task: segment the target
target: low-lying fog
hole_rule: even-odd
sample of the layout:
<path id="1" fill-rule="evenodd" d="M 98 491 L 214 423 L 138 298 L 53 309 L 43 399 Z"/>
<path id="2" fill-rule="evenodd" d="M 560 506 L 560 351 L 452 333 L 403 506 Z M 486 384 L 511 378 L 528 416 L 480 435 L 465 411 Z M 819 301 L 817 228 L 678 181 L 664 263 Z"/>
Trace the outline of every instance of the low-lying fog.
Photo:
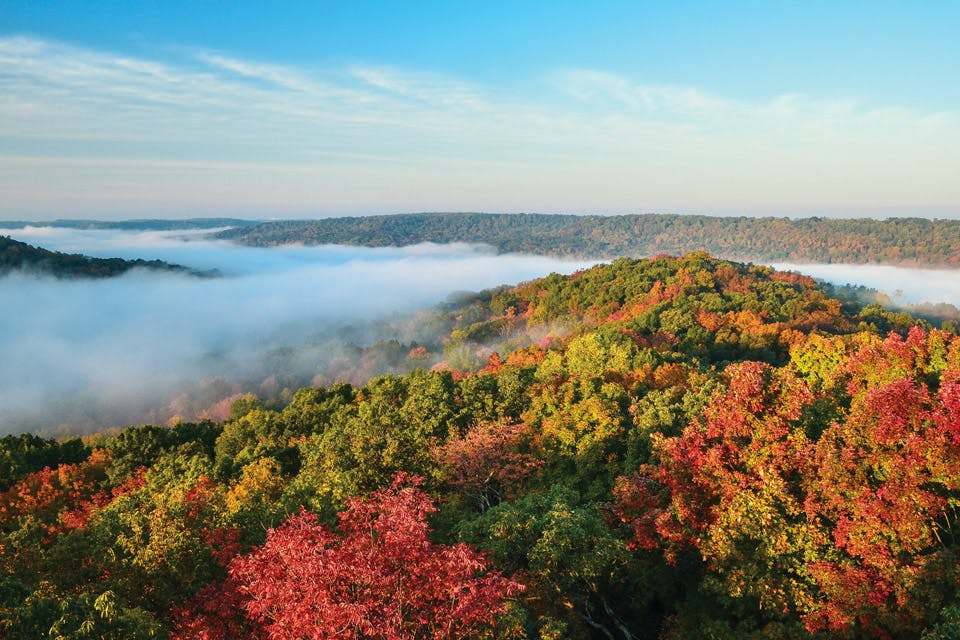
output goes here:
<path id="1" fill-rule="evenodd" d="M 778 269 L 796 271 L 836 285 L 860 285 L 879 290 L 889 296 L 894 303 L 900 305 L 944 302 L 960 307 L 960 269 L 952 270 L 906 268 L 886 265 L 822 264 L 791 264 L 783 263 L 771 265 Z"/>
<path id="2" fill-rule="evenodd" d="M 15 239 L 54 250 L 106 257 L 161 259 L 199 269 L 218 269 L 224 277 L 203 279 L 178 274 L 138 272 L 107 280 L 60 280 L 17 275 L 0 279 L 0 354 L 0 433 L 63 427 L 92 429 L 146 419 L 163 420 L 170 416 L 160 410 L 195 383 L 217 376 L 230 380 L 259 380 L 271 374 L 270 354 L 283 346 L 311 345 L 286 364 L 307 372 L 320 370 L 334 345 L 328 340 L 344 327 L 352 327 L 351 340 L 370 343 L 384 336 L 377 335 L 373 322 L 399 312 L 410 312 L 432 306 L 459 291 L 473 291 L 559 272 L 569 273 L 588 264 L 531 256 L 496 256 L 487 247 L 466 245 L 421 245 L 404 248 L 311 247 L 253 248 L 203 239 L 201 233 L 163 232 L 82 231 L 46 228 L 30 228 L 9 232 Z M 221 394 L 232 391 L 224 382 Z"/>
<path id="3" fill-rule="evenodd" d="M 335 377 L 335 365 L 357 353 L 344 349 L 340 337 L 348 329 L 350 341 L 368 345 L 379 339 L 395 337 L 379 321 L 432 306 L 459 291 L 473 291 L 556 273 L 570 273 L 591 263 L 530 256 L 496 256 L 487 247 L 472 245 L 421 245 L 403 248 L 311 247 L 253 248 L 204 239 L 204 232 L 134 232 L 30 227 L 8 232 L 13 238 L 49 249 L 105 257 L 160 259 L 201 270 L 217 269 L 223 277 L 204 279 L 178 274 L 139 271 L 108 280 L 62 280 L 16 275 L 0 279 L 0 434 L 35 430 L 52 434 L 104 428 L 145 421 L 162 422 L 178 412 L 192 420 L 200 406 L 182 398 L 217 400 L 236 394 L 242 384 L 256 384 L 274 374 L 291 373 L 308 382 L 323 371 Z M 778 265 L 839 284 L 860 284 L 881 289 L 903 303 L 944 302 L 960 305 L 960 271 L 935 271 L 873 266 L 827 265 Z M 416 327 L 408 327 L 404 340 L 416 339 Z"/>

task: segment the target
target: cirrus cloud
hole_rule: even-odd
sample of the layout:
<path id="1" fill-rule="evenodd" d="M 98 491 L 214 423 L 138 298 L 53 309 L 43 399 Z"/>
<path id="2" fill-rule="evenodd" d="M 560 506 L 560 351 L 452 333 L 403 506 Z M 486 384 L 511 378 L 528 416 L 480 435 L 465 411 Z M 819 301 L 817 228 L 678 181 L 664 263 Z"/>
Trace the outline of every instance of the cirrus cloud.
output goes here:
<path id="1" fill-rule="evenodd" d="M 147 57 L 113 53 L 24 36 L 0 37 L 0 187 L 4 194 L 0 217 L 36 217 L 230 214 L 295 216 L 421 210 L 625 212 L 659 210 L 701 212 L 794 213 L 943 213 L 960 208 L 960 119 L 956 110 L 926 112 L 897 105 L 872 105 L 848 96 L 775 95 L 756 102 L 712 94 L 697 87 L 649 85 L 640 80 L 596 69 L 553 70 L 524 87 L 484 85 L 413 69 L 358 63 L 335 67 L 305 67 L 242 59 L 225 52 L 200 50 Z"/>

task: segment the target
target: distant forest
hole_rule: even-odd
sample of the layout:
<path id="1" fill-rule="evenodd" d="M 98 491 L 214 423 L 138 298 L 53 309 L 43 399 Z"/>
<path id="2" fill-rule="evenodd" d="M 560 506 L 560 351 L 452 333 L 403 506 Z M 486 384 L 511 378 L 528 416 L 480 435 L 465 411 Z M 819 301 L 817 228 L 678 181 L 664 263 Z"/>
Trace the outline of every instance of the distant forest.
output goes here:
<path id="1" fill-rule="evenodd" d="M 5 236 L 0 236 L 0 277 L 16 271 L 62 278 L 107 278 L 117 276 L 135 268 L 187 273 L 200 276 L 208 276 L 216 274 L 197 272 L 186 267 L 157 260 L 127 260 L 119 258 L 97 258 L 51 251 L 24 243 Z"/>
<path id="2" fill-rule="evenodd" d="M 375 246 L 400 246 L 426 242 L 446 243 L 455 242 L 488 243 L 502 253 L 527 253 L 592 258 L 639 257 L 704 250 L 722 258 L 743 261 L 818 263 L 895 264 L 907 266 L 960 267 L 960 220 L 935 220 L 914 218 L 862 219 L 716 217 L 654 214 L 613 216 L 455 213 L 425 213 L 268 222 L 221 232 L 216 236 L 256 246 L 271 246 L 291 243 Z"/>

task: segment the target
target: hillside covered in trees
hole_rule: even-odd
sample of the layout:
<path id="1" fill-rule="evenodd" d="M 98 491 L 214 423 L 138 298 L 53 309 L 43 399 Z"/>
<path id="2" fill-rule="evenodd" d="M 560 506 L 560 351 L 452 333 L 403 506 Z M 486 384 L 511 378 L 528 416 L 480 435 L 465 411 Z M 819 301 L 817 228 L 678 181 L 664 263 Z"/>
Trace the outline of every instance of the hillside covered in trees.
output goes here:
<path id="1" fill-rule="evenodd" d="M 909 266 L 960 267 L 960 220 L 935 220 L 915 218 L 867 219 L 718 217 L 656 214 L 609 216 L 455 213 L 426 213 L 268 222 L 224 231 L 217 236 L 257 246 L 271 246 L 291 243 L 375 246 L 401 246 L 425 242 L 445 243 L 456 242 L 487 243 L 502 253 L 525 253 L 594 258 L 643 257 L 703 250 L 717 256 L 737 261 L 815 263 L 882 263 Z"/>
<path id="2" fill-rule="evenodd" d="M 412 344 L 404 357 L 438 363 L 365 383 L 302 388 L 274 405 L 249 394 L 233 403 L 229 420 L 131 428 L 62 442 L 26 435 L 0 439 L 0 636 L 7 638 L 357 638 L 618 639 L 955 638 L 960 620 L 960 337 L 902 313 L 839 301 L 808 277 L 691 254 L 681 258 L 623 259 L 568 276 L 553 276 L 476 295 L 450 306 L 440 354 Z"/>
<path id="3" fill-rule="evenodd" d="M 76 254 L 56 252 L 34 246 L 0 235 L 0 277 L 15 272 L 39 275 L 45 275 L 60 278 L 106 278 L 118 276 L 133 269 L 146 269 L 158 271 L 178 272 L 201 276 L 209 276 L 215 274 L 197 272 L 186 267 L 157 260 L 129 260 L 118 258 L 97 258 Z"/>

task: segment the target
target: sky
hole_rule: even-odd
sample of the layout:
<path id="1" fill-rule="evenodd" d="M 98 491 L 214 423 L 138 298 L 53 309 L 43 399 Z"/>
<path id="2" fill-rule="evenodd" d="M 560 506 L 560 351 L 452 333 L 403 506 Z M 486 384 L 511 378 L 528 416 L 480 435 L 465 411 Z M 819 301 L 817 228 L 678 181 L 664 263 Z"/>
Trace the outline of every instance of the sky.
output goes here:
<path id="1" fill-rule="evenodd" d="M 3 0 L 0 4 L 0 219 L 189 217 L 216 216 L 271 218 L 432 211 L 599 213 L 683 212 L 712 214 L 960 217 L 960 39 L 960 2 L 542 2 L 267 2 L 158 1 L 86 2 Z"/>

